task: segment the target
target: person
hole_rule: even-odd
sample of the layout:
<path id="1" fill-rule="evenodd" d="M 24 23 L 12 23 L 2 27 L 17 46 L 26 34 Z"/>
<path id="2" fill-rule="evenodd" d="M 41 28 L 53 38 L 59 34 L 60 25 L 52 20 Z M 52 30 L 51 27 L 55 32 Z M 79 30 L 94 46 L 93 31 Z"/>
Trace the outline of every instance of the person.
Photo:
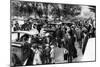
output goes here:
<path id="1" fill-rule="evenodd" d="M 50 56 L 51 60 L 51 64 L 52 63 L 56 62 L 54 60 L 54 45 L 49 46 L 51 47 Z"/>
<path id="2" fill-rule="evenodd" d="M 40 64 L 42 64 L 41 58 L 40 57 L 41 53 L 39 49 L 38 50 L 38 46 L 34 46 L 36 47 L 32 48 L 33 52 L 35 52 L 34 58 L 33 61 L 33 65 Z"/>
<path id="3" fill-rule="evenodd" d="M 82 48 L 82 42 L 83 34 L 80 28 L 77 27 L 75 30 L 76 31 L 77 41 L 78 41 L 80 46 L 78 47 Z"/>
<path id="4" fill-rule="evenodd" d="M 60 26 L 58 25 L 57 24 L 55 32 L 53 34 L 56 39 L 56 40 L 59 46 L 61 44 L 61 40 L 63 37 L 63 31 L 62 31 Z"/>
<path id="5" fill-rule="evenodd" d="M 77 56 L 77 52 L 75 47 L 74 44 L 74 37 L 72 37 L 66 30 L 65 38 L 64 36 L 65 42 L 64 46 L 68 51 L 68 62 L 72 62 L 72 59 Z"/>
<path id="6" fill-rule="evenodd" d="M 30 30 L 30 34 L 31 32 L 34 36 L 35 35 L 39 34 L 39 31 L 38 31 L 36 26 L 33 26 L 32 30 Z"/>
<path id="7" fill-rule="evenodd" d="M 21 29 L 20 28 L 18 21 L 16 21 L 15 26 L 13 29 L 15 30 L 13 31 L 17 31 Z"/>
<path id="8" fill-rule="evenodd" d="M 23 47 L 24 53 L 23 54 L 23 58 L 26 58 L 27 62 L 23 64 L 26 65 L 32 65 L 33 60 L 32 60 L 34 56 L 34 54 L 31 48 L 31 37 L 30 35 L 28 39 L 26 39 L 26 41 L 24 43 Z"/>
<path id="9" fill-rule="evenodd" d="M 39 37 L 44 37 L 45 35 L 46 30 L 45 32 L 44 27 L 44 26 L 43 26 L 40 31 L 39 35 L 41 36 Z"/>
<path id="10" fill-rule="evenodd" d="M 45 44 L 46 48 L 45 46 L 44 52 L 45 56 L 44 54 L 45 58 L 45 63 L 48 64 L 50 63 L 50 50 L 51 50 L 49 46 L 49 44 Z"/>
<path id="11" fill-rule="evenodd" d="M 58 47 L 55 47 L 54 50 L 54 60 L 55 62 L 53 63 L 64 63 L 65 62 L 64 59 L 64 54 L 69 52 L 64 48 L 60 45 L 62 44 L 58 45 Z"/>
<path id="12" fill-rule="evenodd" d="M 45 40 L 44 39 L 45 43 L 51 44 L 50 43 L 50 33 L 46 33 L 44 38 Z"/>
<path id="13" fill-rule="evenodd" d="M 76 38 L 74 43 L 75 45 L 75 47 L 77 51 L 77 58 L 83 55 L 82 53 L 82 49 L 79 48 L 79 41 L 78 43 L 76 35 L 73 36 Z M 74 60 L 77 61 L 77 59 Z"/>

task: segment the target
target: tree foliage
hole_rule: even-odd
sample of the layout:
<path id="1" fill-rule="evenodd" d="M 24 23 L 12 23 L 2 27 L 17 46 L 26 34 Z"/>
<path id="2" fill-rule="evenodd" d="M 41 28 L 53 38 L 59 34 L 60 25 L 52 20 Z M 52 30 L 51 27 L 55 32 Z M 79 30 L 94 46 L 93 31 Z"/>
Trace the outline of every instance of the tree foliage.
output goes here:
<path id="1" fill-rule="evenodd" d="M 32 14 L 33 13 L 34 13 L 40 17 L 44 16 L 43 15 L 43 14 L 47 15 L 50 14 L 54 16 L 55 18 L 58 17 L 62 16 L 65 17 L 72 16 L 73 17 L 79 15 L 81 10 L 81 7 L 77 5 L 63 4 L 59 4 L 55 3 L 57 4 L 53 3 L 45 3 L 31 2 L 20 1 L 18 2 L 12 2 L 11 5 L 13 7 L 10 9 L 14 11 L 12 11 L 13 15 L 21 15 L 28 16 Z M 48 6 L 51 6 L 52 7 L 51 11 Z"/>

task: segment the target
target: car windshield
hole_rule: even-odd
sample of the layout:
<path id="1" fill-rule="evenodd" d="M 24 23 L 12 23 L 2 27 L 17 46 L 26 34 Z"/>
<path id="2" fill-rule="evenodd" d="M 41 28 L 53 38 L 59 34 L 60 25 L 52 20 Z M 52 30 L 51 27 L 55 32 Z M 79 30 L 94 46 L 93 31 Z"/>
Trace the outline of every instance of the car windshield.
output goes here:
<path id="1" fill-rule="evenodd" d="M 28 41 L 29 35 L 24 33 L 19 33 L 19 36 L 18 33 L 13 33 L 12 36 L 12 42 L 25 42 L 27 39 Z"/>

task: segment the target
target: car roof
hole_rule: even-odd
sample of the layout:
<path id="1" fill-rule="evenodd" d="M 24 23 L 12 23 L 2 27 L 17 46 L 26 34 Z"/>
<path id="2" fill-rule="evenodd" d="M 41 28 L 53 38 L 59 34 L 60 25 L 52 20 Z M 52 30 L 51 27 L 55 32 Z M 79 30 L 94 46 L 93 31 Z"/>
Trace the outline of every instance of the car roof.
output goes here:
<path id="1" fill-rule="evenodd" d="M 10 33 L 19 33 L 31 35 L 34 35 L 32 34 L 28 31 L 15 31 Z"/>

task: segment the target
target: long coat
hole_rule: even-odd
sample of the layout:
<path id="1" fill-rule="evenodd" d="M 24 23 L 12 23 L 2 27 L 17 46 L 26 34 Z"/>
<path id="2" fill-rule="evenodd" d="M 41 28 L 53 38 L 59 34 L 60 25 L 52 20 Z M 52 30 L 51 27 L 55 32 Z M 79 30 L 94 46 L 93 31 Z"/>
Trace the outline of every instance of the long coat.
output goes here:
<path id="1" fill-rule="evenodd" d="M 76 38 L 72 37 L 68 38 L 67 34 L 66 36 L 65 34 L 64 41 L 64 46 L 68 51 L 70 56 L 71 56 L 75 57 L 77 54 L 77 52 L 74 44 L 75 40 L 74 39 Z"/>

